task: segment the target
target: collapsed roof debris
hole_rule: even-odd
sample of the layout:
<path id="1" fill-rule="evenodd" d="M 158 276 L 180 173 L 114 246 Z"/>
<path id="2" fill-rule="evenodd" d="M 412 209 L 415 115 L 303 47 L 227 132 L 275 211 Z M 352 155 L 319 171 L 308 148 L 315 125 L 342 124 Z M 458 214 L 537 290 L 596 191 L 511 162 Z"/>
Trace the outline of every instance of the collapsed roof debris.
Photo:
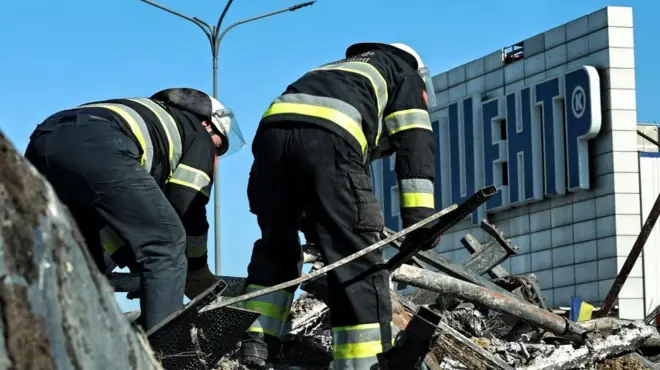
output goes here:
<path id="1" fill-rule="evenodd" d="M 447 260 L 434 251 L 419 252 L 409 262 L 393 269 L 392 280 L 420 288 L 414 295 L 404 297 L 392 292 L 394 329 L 398 339 L 404 337 L 422 314 L 433 323 L 433 333 L 421 369 L 498 369 L 558 370 L 563 369 L 660 369 L 660 335 L 655 325 L 658 309 L 652 311 L 645 320 L 631 321 L 608 317 L 574 322 L 549 310 L 543 302 L 535 275 L 512 276 L 501 266 L 502 262 L 517 253 L 517 249 L 493 224 L 481 223 L 493 240 L 483 245 L 467 234 L 461 242 L 472 255 L 463 263 Z M 0 227 L 0 239 L 2 243 L 0 305 L 3 316 L 0 324 L 0 368 L 66 368 L 71 366 L 157 369 L 166 364 L 157 362 L 161 354 L 157 341 L 134 331 L 119 311 L 101 274 L 95 269 L 76 228 L 45 182 L 0 134 L 0 212 L 4 222 Z M 304 292 L 294 303 L 280 355 L 281 362 L 274 369 L 327 369 L 332 359 L 332 345 L 324 279 L 322 275 L 302 286 Z M 207 340 L 215 335 L 214 323 L 198 328 L 201 318 L 192 313 L 189 322 L 177 323 L 192 328 L 173 334 L 172 340 L 195 345 L 193 356 L 200 369 L 243 370 L 235 355 L 240 334 L 233 330 L 222 337 L 224 353 L 207 354 L 203 346 L 214 347 Z M 237 297 L 244 291 L 244 278 L 222 277 L 221 297 Z M 117 291 L 130 291 L 136 287 L 134 275 L 114 275 L 109 279 Z M 317 270 L 323 267 L 312 245 L 306 247 L 305 260 Z M 203 340 L 195 337 L 205 330 L 212 330 Z M 221 356 L 225 355 L 216 364 L 204 362 Z M 253 313 L 235 311 L 251 320 Z M 199 300 L 186 307 L 190 312 Z M 128 313 L 134 320 L 137 313 Z"/>

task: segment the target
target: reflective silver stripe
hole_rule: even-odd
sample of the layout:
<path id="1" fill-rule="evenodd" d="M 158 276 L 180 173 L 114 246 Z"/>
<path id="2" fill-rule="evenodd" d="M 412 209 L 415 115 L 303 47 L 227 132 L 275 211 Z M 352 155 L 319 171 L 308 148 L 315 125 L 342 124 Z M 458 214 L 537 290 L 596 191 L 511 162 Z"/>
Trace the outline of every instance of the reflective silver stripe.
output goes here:
<path id="1" fill-rule="evenodd" d="M 383 113 L 388 101 L 388 89 L 386 80 L 378 70 L 371 64 L 364 62 L 348 62 L 326 65 L 312 70 L 340 70 L 359 74 L 369 79 L 375 94 L 377 101 L 378 112 L 377 133 L 375 140 L 375 144 L 377 145 L 382 132 Z"/>
<path id="2" fill-rule="evenodd" d="M 281 290 L 246 301 L 242 306 L 244 309 L 260 312 L 261 316 L 248 328 L 248 332 L 261 332 L 280 338 L 290 312 L 294 297 L 293 293 L 283 290 Z M 254 284 L 251 284 L 246 287 L 245 293 L 257 291 L 266 287 Z"/>
<path id="3" fill-rule="evenodd" d="M 371 357 L 360 358 L 344 359 L 337 359 L 333 360 L 332 370 L 371 370 L 374 365 L 379 364 L 376 356 Z"/>
<path id="4" fill-rule="evenodd" d="M 260 315 L 250 326 L 247 331 L 250 332 L 259 332 L 271 335 L 280 338 L 285 324 L 285 322 L 264 315 Z"/>
<path id="5" fill-rule="evenodd" d="M 169 182 L 192 188 L 207 196 L 210 196 L 210 186 L 211 180 L 209 176 L 202 171 L 186 165 L 184 164 L 179 164 L 174 172 L 168 181 Z"/>
<path id="6" fill-rule="evenodd" d="M 383 350 L 381 339 L 381 326 L 377 323 L 363 324 L 349 326 L 332 328 L 333 348 L 334 368 L 339 369 L 369 369 L 368 364 L 372 365 L 376 363 L 376 355 Z"/>
<path id="7" fill-rule="evenodd" d="M 366 342 L 377 341 L 381 341 L 381 332 L 380 325 L 376 326 L 362 329 L 344 330 L 332 331 L 333 344 L 338 345 L 345 344 Z"/>
<path id="8" fill-rule="evenodd" d="M 276 99 L 272 103 L 284 103 L 305 104 L 324 107 L 340 111 L 357 123 L 360 129 L 362 129 L 362 118 L 360 112 L 353 106 L 341 100 L 334 98 L 317 96 L 301 93 L 284 94 Z"/>
<path id="9" fill-rule="evenodd" d="M 288 94 L 274 100 L 270 106 L 262 116 L 262 118 L 278 114 L 297 114 L 321 118 L 333 122 L 344 129 L 354 137 L 360 146 L 363 156 L 366 152 L 368 143 L 362 128 L 361 117 L 358 111 L 353 107 L 336 99 L 329 98 L 315 97 L 303 94 L 297 94 L 287 98 Z M 295 102 L 284 102 L 289 99 Z M 359 117 L 359 121 L 355 120 Z"/>
<path id="10" fill-rule="evenodd" d="M 177 125 L 173 117 L 164 109 L 159 105 L 151 100 L 146 98 L 131 98 L 130 100 L 141 104 L 153 112 L 156 116 L 162 125 L 167 137 L 169 150 L 168 157 L 170 161 L 170 175 L 177 166 L 182 155 L 182 139 Z"/>
<path id="11" fill-rule="evenodd" d="M 200 257 L 204 256 L 207 252 L 207 234 L 200 236 L 187 236 L 186 238 L 187 256 L 193 258 Z"/>
<path id="12" fill-rule="evenodd" d="M 429 114 L 426 110 L 420 109 L 410 109 L 392 113 L 385 117 L 384 122 L 386 128 L 389 135 L 392 135 L 400 131 L 413 128 L 420 128 L 432 131 L 432 127 Z"/>
<path id="13" fill-rule="evenodd" d="M 145 122 L 141 116 L 134 110 L 126 105 L 115 103 L 97 103 L 95 104 L 90 104 L 82 105 L 78 108 L 89 107 L 95 107 L 108 109 L 118 114 L 126 122 L 138 141 L 143 152 L 141 163 L 148 173 L 151 171 L 154 154 L 154 147 Z"/>
<path id="14" fill-rule="evenodd" d="M 368 63 L 364 62 L 349 62 L 351 61 L 326 65 L 312 70 L 312 71 L 319 70 L 338 70 L 360 74 L 370 80 L 377 100 L 379 122 L 381 121 L 383 112 L 388 99 L 387 83 L 385 79 L 375 67 Z"/>
<path id="15" fill-rule="evenodd" d="M 432 181 L 427 179 L 403 179 L 399 181 L 400 191 L 403 193 L 425 193 L 434 194 L 434 185 Z"/>

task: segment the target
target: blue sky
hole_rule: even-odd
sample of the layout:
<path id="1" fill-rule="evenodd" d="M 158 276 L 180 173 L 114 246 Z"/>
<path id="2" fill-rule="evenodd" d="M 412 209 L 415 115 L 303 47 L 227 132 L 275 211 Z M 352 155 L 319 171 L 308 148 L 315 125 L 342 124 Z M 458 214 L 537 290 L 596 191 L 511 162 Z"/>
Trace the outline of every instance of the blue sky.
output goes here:
<path id="1" fill-rule="evenodd" d="M 657 46 L 657 16 L 660 12 L 660 2 L 653 0 L 621 1 L 582 0 L 488 1 L 458 1 L 420 0 L 413 2 L 389 0 L 319 0 L 314 6 L 241 25 L 229 32 L 220 47 L 219 70 L 219 99 L 234 110 L 248 143 L 244 150 L 223 160 L 221 168 L 223 275 L 245 276 L 253 242 L 260 234 L 254 216 L 248 212 L 246 186 L 252 158 L 250 146 L 260 116 L 274 98 L 306 70 L 342 57 L 347 45 L 363 41 L 404 42 L 415 47 L 435 74 L 472 60 L 608 5 L 624 5 L 634 7 L 638 120 L 644 122 L 660 120 L 660 81 L 655 65 L 660 58 L 660 50 Z M 40 1 L 3 1 L 0 13 L 0 128 L 22 152 L 34 127 L 53 112 L 89 101 L 128 96 L 148 96 L 163 88 L 185 85 L 212 92 L 211 56 L 209 45 L 201 30 L 192 24 L 137 0 L 91 1 Z M 255 15 L 295 4 L 297 0 L 235 0 L 223 25 Z M 160 0 L 162 4 L 214 24 L 226 1 L 192 0 L 188 1 Z M 119 298 L 123 310 L 135 309 L 139 303 Z M 208 260 L 213 261 L 213 233 L 211 229 L 209 239 L 211 254 Z M 212 201 L 209 205 L 209 223 L 213 225 Z"/>

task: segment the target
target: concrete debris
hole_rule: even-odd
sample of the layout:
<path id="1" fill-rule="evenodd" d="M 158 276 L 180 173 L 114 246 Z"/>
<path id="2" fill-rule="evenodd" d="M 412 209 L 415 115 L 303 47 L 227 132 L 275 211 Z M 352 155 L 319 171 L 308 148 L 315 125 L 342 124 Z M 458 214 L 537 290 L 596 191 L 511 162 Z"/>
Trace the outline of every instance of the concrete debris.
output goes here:
<path id="1" fill-rule="evenodd" d="M 392 291 L 393 333 L 398 345 L 413 332 L 409 328 L 423 316 L 430 324 L 430 347 L 418 370 L 463 370 L 660 369 L 660 334 L 655 326 L 660 320 L 660 307 L 650 312 L 644 320 L 624 320 L 608 317 L 573 323 L 544 304 L 536 275 L 512 276 L 500 265 L 518 250 L 494 225 L 485 222 L 480 226 L 493 238 L 482 245 L 467 233 L 461 241 L 472 255 L 463 263 L 448 260 L 432 250 L 419 252 L 406 264 L 391 268 L 392 281 L 418 288 L 411 297 L 402 297 Z M 107 280 L 95 269 L 77 228 L 49 185 L 0 133 L 0 219 L 4 220 L 0 229 L 0 368 L 124 368 L 163 369 L 144 333 L 136 332 L 129 323 L 137 318 L 139 311 L 123 315 L 118 311 Z M 282 337 L 278 363 L 266 368 L 275 370 L 328 369 L 333 361 L 330 313 L 326 304 L 327 284 L 320 278 L 302 288 L 306 291 L 296 299 Z M 209 356 L 200 361 L 201 368 L 219 370 L 248 370 L 239 361 L 240 343 L 228 342 L 227 352 L 217 364 Z M 241 295 L 245 287 L 244 277 L 219 277 L 228 285 L 221 300 Z M 115 288 L 128 292 L 136 291 L 136 275 L 116 275 L 109 279 Z M 304 247 L 304 262 L 319 270 L 323 265 L 321 253 L 311 244 Z M 192 332 L 195 339 L 208 339 L 203 330 L 213 325 L 205 324 Z M 192 327 L 200 322 L 198 318 L 182 323 Z"/>
<path id="2" fill-rule="evenodd" d="M 406 329 L 420 305 L 431 309 L 440 318 L 433 343 L 420 370 L 497 370 L 624 369 L 660 369 L 660 335 L 650 319 L 635 321 L 607 317 L 577 323 L 553 312 L 551 307 L 546 307 L 539 293 L 537 277 L 533 275 L 515 276 L 498 276 L 494 281 L 498 286 L 498 291 L 491 290 L 492 284 L 479 285 L 480 281 L 447 272 L 437 272 L 409 265 L 403 265 L 392 272 L 392 280 L 419 288 L 413 296 L 402 297 L 392 291 L 394 335 Z M 329 311 L 324 301 L 323 284 L 317 284 L 299 297 L 294 303 L 280 353 L 280 363 L 272 369 L 327 369 L 332 359 L 331 325 L 329 319 Z M 237 361 L 228 356 L 219 369 L 243 369 Z M 441 299 L 419 299 L 424 292 L 439 294 Z M 443 298 L 451 298 L 456 304 L 443 304 Z M 508 295 L 498 294 L 500 289 L 507 289 Z M 493 268 L 501 267 L 492 262 Z"/>
<path id="3" fill-rule="evenodd" d="M 462 265 L 441 259 L 433 252 L 421 252 L 410 262 L 415 265 L 403 265 L 392 272 L 392 281 L 419 288 L 412 296 L 404 297 L 392 292 L 393 324 L 395 338 L 406 329 L 420 306 L 428 307 L 440 318 L 433 343 L 420 370 L 486 370 L 635 369 L 660 369 L 660 335 L 654 324 L 656 311 L 645 320 L 633 321 L 607 317 L 577 323 L 568 320 L 566 315 L 554 314 L 551 307 L 547 307 L 540 294 L 538 278 L 532 274 L 518 276 L 510 275 L 500 266 L 502 254 L 474 265 Z M 272 369 L 327 369 L 332 360 L 331 327 L 327 305 L 327 285 L 320 279 L 315 283 L 304 287 L 305 292 L 295 301 L 282 341 L 279 365 L 273 365 Z M 222 370 L 244 369 L 236 360 L 235 355 L 229 355 L 221 362 Z M 464 243 L 476 259 L 485 247 L 474 243 Z M 506 246 L 508 242 L 499 232 L 488 245 L 494 250 L 493 243 Z M 317 258 L 308 258 L 315 268 L 322 268 L 322 262 Z M 479 272 L 475 267 L 487 266 Z M 473 240 L 468 234 L 464 240 Z M 497 231 L 494 226 L 487 224 L 491 229 Z"/>

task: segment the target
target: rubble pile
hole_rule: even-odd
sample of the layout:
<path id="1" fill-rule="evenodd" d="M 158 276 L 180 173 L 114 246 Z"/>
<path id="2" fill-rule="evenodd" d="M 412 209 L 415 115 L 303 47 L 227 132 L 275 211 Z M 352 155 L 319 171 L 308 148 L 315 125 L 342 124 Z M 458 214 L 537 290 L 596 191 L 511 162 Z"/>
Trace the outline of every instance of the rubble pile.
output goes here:
<path id="1" fill-rule="evenodd" d="M 393 309 L 393 328 L 396 341 L 400 340 L 422 307 L 438 317 L 430 347 L 419 369 L 436 370 L 484 370 L 488 369 L 505 370 L 521 369 L 538 370 L 583 369 L 660 369 L 660 334 L 655 325 L 655 309 L 646 320 L 635 321 L 606 317 L 577 322 L 568 320 L 566 313 L 556 314 L 545 305 L 536 278 L 533 274 L 518 276 L 509 275 L 501 265 L 504 260 L 517 253 L 518 249 L 492 225 L 483 222 L 481 226 L 493 236 L 493 241 L 483 246 L 468 234 L 462 241 L 473 256 L 461 264 L 455 263 L 432 251 L 420 252 L 409 265 L 404 265 L 392 272 L 392 282 L 411 285 L 418 288 L 412 295 L 404 297 L 391 290 Z M 300 287 L 305 291 L 294 303 L 287 328 L 283 337 L 279 365 L 273 365 L 273 369 L 328 369 L 332 360 L 332 342 L 328 308 L 325 303 L 328 291 L 324 279 L 318 278 Z M 235 352 L 224 357 L 217 369 L 244 369 L 237 360 Z M 314 268 L 319 268 L 319 260 L 306 255 L 306 262 L 314 262 Z"/>
<path id="2" fill-rule="evenodd" d="M 580 324 L 593 331 L 588 343 L 578 346 L 565 339 L 533 329 L 512 339 L 506 339 L 507 335 L 501 335 L 507 326 L 498 313 L 492 312 L 484 315 L 478 307 L 470 303 L 461 303 L 452 310 L 434 310 L 444 323 L 469 339 L 475 345 L 483 349 L 490 355 L 507 363 L 509 369 L 547 370 L 562 369 L 660 369 L 660 358 L 655 358 L 660 352 L 660 335 L 655 327 L 639 321 L 631 321 L 608 318 L 590 320 Z M 291 317 L 292 329 L 283 338 L 281 361 L 274 369 L 327 369 L 332 359 L 332 348 L 330 326 L 327 307 L 312 294 L 304 293 L 295 303 Z M 450 370 L 487 369 L 496 368 L 481 364 L 471 356 L 463 360 L 471 362 L 467 366 L 455 357 L 463 357 L 465 348 L 448 348 L 437 341 L 427 356 L 423 368 L 431 370 L 437 369 Z M 246 368 L 239 364 L 235 352 L 221 360 L 218 370 L 242 370 Z M 404 297 L 395 297 L 404 301 Z"/>

